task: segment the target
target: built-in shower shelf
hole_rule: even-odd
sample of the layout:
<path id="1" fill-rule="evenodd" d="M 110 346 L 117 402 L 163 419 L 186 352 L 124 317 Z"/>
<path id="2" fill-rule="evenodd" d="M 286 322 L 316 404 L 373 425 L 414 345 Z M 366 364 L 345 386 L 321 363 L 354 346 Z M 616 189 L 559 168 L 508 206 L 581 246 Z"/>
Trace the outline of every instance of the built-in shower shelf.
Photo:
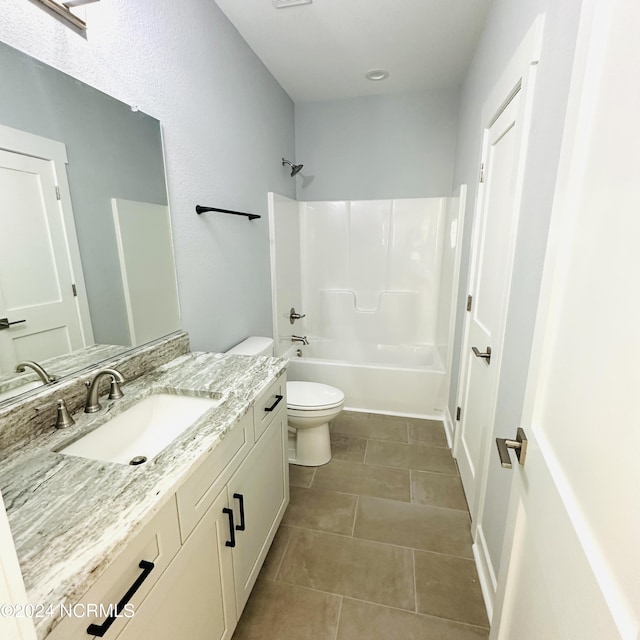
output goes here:
<path id="1" fill-rule="evenodd" d="M 198 215 L 203 213 L 210 212 L 219 212 L 233 215 L 237 215 L 246 217 L 250 220 L 262 218 L 257 214 L 242 212 L 219 208 L 207 207 L 196 205 L 195 210 Z"/>

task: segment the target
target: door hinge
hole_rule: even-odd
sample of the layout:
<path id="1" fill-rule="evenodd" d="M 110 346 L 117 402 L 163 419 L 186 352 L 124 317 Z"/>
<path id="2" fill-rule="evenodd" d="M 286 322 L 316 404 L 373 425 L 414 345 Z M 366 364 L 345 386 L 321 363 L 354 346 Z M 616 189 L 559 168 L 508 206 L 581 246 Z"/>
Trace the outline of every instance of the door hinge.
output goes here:
<path id="1" fill-rule="evenodd" d="M 61 195 L 59 186 L 56 185 L 55 188 L 56 198 L 57 200 L 61 200 Z"/>
<path id="2" fill-rule="evenodd" d="M 460 421 L 461 417 L 461 411 L 462 411 L 461 407 L 458 406 L 456 412 L 456 421 Z"/>
<path id="3" fill-rule="evenodd" d="M 468 295 L 466 309 L 467 311 L 471 311 L 472 305 L 472 299 L 473 299 L 471 295 Z"/>
<path id="4" fill-rule="evenodd" d="M 484 183 L 484 163 L 481 163 L 480 171 L 479 180 L 480 183 Z"/>
<path id="5" fill-rule="evenodd" d="M 76 297 L 78 296 L 76 285 L 75 283 L 72 283 L 72 288 L 73 296 Z"/>

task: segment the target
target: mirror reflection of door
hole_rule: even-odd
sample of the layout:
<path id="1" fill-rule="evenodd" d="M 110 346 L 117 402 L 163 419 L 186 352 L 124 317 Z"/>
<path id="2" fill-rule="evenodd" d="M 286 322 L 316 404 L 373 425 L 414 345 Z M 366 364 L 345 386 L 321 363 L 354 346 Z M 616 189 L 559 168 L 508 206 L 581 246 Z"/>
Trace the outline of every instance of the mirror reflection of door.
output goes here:
<path id="1" fill-rule="evenodd" d="M 0 151 L 0 318 L 6 318 L 10 326 L 0 330 L 0 373 L 11 373 L 17 362 L 26 359 L 41 361 L 85 346 L 77 304 L 68 244 L 71 240 L 65 232 L 53 162 L 19 153 Z"/>

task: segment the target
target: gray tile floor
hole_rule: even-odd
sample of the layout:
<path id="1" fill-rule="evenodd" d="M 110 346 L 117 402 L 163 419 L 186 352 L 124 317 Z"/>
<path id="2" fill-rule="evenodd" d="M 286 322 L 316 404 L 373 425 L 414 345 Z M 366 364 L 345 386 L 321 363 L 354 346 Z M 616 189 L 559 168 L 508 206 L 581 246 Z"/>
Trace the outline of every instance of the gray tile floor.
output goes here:
<path id="1" fill-rule="evenodd" d="M 447 447 L 442 423 L 344 411 L 332 426 L 333 461 L 317 469 L 290 465 L 291 502 L 235 632 L 233 640 L 477 640 L 489 638 L 488 623 L 472 555 L 468 513 L 456 467 Z"/>

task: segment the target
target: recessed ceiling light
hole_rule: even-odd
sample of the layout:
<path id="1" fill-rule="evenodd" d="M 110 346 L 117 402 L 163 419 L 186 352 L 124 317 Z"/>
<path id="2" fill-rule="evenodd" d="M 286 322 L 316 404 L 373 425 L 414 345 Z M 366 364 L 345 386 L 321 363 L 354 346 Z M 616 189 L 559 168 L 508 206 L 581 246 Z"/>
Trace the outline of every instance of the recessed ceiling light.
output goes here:
<path id="1" fill-rule="evenodd" d="M 278 8 L 285 8 L 297 5 L 310 4 L 312 3 L 312 0 L 272 0 L 275 7 Z"/>
<path id="2" fill-rule="evenodd" d="M 389 71 L 385 69 L 371 69 L 365 74 L 365 78 L 372 81 L 378 81 L 383 80 L 389 77 Z"/>

